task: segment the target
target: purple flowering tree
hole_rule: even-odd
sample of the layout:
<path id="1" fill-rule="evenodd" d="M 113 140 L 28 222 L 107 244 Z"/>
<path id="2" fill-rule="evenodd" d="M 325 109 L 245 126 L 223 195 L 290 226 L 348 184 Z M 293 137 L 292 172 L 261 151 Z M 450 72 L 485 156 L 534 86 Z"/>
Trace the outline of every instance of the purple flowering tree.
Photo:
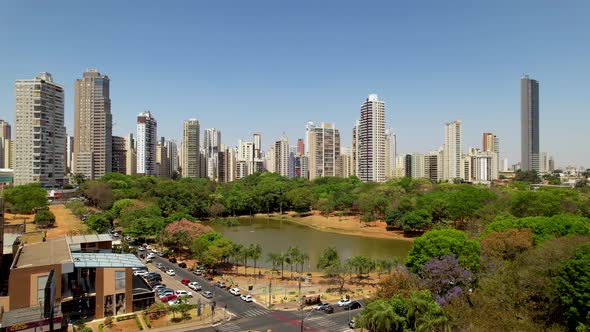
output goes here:
<path id="1" fill-rule="evenodd" d="M 463 294 L 471 289 L 473 281 L 473 274 L 468 270 L 463 268 L 459 265 L 458 261 L 454 256 L 444 255 L 432 259 L 423 264 L 418 273 L 420 278 L 419 282 L 421 286 L 430 290 L 438 304 L 442 305 L 448 302 L 452 299 Z"/>

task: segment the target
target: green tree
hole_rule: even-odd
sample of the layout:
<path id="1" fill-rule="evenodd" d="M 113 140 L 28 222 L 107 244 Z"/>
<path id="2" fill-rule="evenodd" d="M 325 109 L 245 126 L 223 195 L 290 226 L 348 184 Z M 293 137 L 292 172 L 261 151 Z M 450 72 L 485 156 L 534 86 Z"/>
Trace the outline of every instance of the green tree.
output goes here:
<path id="1" fill-rule="evenodd" d="M 565 320 L 571 330 L 586 327 L 590 327 L 590 245 L 586 245 L 577 249 L 574 253 L 572 258 L 564 263 L 558 276 L 554 278 L 554 282 L 559 292 Z"/>
<path id="2" fill-rule="evenodd" d="M 399 265 L 400 263 L 399 259 L 392 257 L 386 257 L 384 258 L 380 258 L 375 260 L 375 264 L 378 271 L 379 278 L 381 278 L 381 275 L 385 273 L 391 274 L 393 268 Z"/>
<path id="3" fill-rule="evenodd" d="M 464 232 L 452 229 L 443 229 L 441 230 L 434 230 L 426 233 L 420 237 L 416 238 L 411 249 L 408 254 L 407 258 L 406 265 L 410 271 L 417 273 L 422 265 L 427 261 L 435 257 L 447 255 L 454 255 L 457 259 L 462 267 L 469 269 L 474 273 L 478 272 L 480 256 L 480 244 L 475 240 L 469 240 Z"/>
<path id="4" fill-rule="evenodd" d="M 50 226 L 52 226 L 55 222 L 55 216 L 52 212 L 47 209 L 43 209 L 38 211 L 35 215 L 34 221 L 36 225 L 37 225 L 44 228 Z"/>
<path id="5" fill-rule="evenodd" d="M 259 258 L 260 260 L 260 258 L 262 254 L 262 248 L 260 244 L 251 244 L 248 250 L 249 250 L 250 256 L 254 262 L 254 276 L 256 273 L 256 263 Z"/>
<path id="6" fill-rule="evenodd" d="M 103 233 L 105 232 L 112 227 L 112 225 L 111 221 L 105 214 L 101 213 L 97 214 L 90 214 L 85 221 L 86 225 L 92 230 L 96 231 L 98 233 Z"/>
<path id="7" fill-rule="evenodd" d="M 9 205 L 8 207 L 11 213 L 19 213 L 26 214 L 31 213 L 33 209 L 47 206 L 47 192 L 37 183 L 32 183 L 30 184 L 22 185 L 4 189 L 4 198 Z"/>
<path id="8" fill-rule="evenodd" d="M 331 276 L 335 269 L 341 265 L 341 260 L 337 250 L 335 246 L 331 246 L 324 249 L 319 259 L 317 264 L 317 268 L 325 272 L 329 276 Z"/>
<path id="9" fill-rule="evenodd" d="M 358 320 L 358 325 L 371 331 L 381 331 L 385 332 L 394 331 L 408 331 L 407 320 L 405 316 L 404 304 L 399 298 L 394 300 L 377 300 L 369 303 L 361 313 Z"/>

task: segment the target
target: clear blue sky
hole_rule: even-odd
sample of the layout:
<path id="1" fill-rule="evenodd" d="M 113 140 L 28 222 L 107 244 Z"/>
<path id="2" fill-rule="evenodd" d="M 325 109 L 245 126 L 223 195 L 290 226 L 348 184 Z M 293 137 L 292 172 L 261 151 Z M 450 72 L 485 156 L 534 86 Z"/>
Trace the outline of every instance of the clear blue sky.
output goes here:
<path id="1" fill-rule="evenodd" d="M 121 135 L 136 131 L 136 113 L 150 109 L 158 121 L 158 135 L 180 140 L 182 119 L 198 118 L 202 128 L 216 127 L 222 130 L 222 142 L 233 147 L 239 138 L 249 140 L 254 131 L 263 133 L 263 149 L 285 132 L 292 145 L 303 135 L 306 121 L 335 123 L 342 133 L 342 146 L 350 146 L 351 128 L 359 113 L 359 106 L 369 93 L 378 93 L 386 103 L 387 126 L 396 129 L 400 152 L 426 152 L 443 144 L 443 123 L 459 118 L 463 120 L 464 148 L 481 146 L 481 133 L 487 130 L 500 136 L 502 153 L 512 164 L 520 160 L 519 80 L 523 72 L 540 81 L 541 149 L 554 155 L 558 166 L 572 164 L 590 167 L 588 148 L 590 115 L 590 1 L 570 1 L 357 1 L 238 1 L 13 1 L 0 3 L 0 117 L 13 122 L 14 80 L 31 78 L 41 71 L 52 72 L 55 80 L 66 88 L 66 122 L 68 133 L 73 134 L 73 81 L 87 68 L 95 68 L 110 76 L 114 134 Z"/>

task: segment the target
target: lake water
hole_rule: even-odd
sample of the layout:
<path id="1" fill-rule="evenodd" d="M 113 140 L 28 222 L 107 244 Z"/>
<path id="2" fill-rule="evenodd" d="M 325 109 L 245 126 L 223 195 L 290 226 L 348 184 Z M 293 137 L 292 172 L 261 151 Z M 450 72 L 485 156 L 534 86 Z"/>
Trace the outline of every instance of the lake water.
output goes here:
<path id="1" fill-rule="evenodd" d="M 240 219 L 241 225 L 232 227 L 212 225 L 213 228 L 234 242 L 247 246 L 253 243 L 257 243 L 261 245 L 263 252 L 261 259 L 257 262 L 257 266 L 270 267 L 270 264 L 266 262 L 267 254 L 271 252 L 276 253 L 286 252 L 289 246 L 296 246 L 308 254 L 310 258 L 309 265 L 304 268 L 312 271 L 317 270 L 316 266 L 319 258 L 324 249 L 330 246 L 335 246 L 343 260 L 351 256 L 362 255 L 373 258 L 389 257 L 393 256 L 404 260 L 411 246 L 411 242 L 407 241 L 391 239 L 379 239 L 359 236 L 345 235 L 320 231 L 291 222 L 272 219 L 259 218 L 245 219 Z M 250 258 L 247 264 L 254 265 Z"/>

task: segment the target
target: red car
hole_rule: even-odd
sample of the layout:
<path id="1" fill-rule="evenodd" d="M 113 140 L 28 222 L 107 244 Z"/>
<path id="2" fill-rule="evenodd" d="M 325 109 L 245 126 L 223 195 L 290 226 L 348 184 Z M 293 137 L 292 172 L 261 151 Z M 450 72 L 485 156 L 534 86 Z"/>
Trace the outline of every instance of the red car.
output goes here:
<path id="1" fill-rule="evenodd" d="M 176 299 L 177 297 L 176 295 L 171 293 L 172 294 L 167 294 L 161 297 L 160 298 L 162 302 L 168 302 L 168 301 Z"/>
<path id="2" fill-rule="evenodd" d="M 186 278 L 185 278 L 181 280 L 181 283 L 184 285 L 188 285 L 190 283 L 190 279 Z"/>

